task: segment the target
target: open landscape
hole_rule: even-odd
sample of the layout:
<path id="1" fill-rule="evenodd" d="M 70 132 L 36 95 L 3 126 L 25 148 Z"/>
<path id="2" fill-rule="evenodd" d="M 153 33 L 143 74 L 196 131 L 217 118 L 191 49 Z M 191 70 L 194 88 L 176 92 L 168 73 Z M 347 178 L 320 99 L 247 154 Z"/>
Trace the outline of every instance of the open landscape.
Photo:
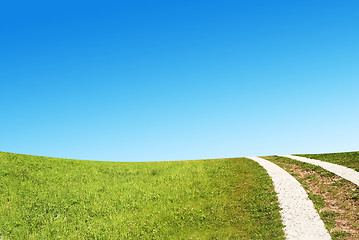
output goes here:
<path id="1" fill-rule="evenodd" d="M 61 159 L 0 152 L 0 239 L 170 239 L 285 239 L 278 200 L 271 178 L 263 167 L 248 158 L 235 158 L 186 161 L 152 162 L 107 162 Z M 325 170 L 320 167 L 279 156 L 269 156 L 264 158 L 281 167 L 297 179 L 305 189 L 333 239 L 357 239 L 359 235 L 358 220 L 359 193 L 358 186 Z M 330 161 L 351 167 L 357 165 L 359 152 L 348 153 L 303 155 L 308 157 Z"/>
<path id="2" fill-rule="evenodd" d="M 181 239 L 305 240 L 359 240 L 359 93 L 359 33 L 359 1 L 216 1 L 210 0 L 188 1 L 83 1 L 1 1 L 0 72 L 0 240 L 105 239 Z"/>

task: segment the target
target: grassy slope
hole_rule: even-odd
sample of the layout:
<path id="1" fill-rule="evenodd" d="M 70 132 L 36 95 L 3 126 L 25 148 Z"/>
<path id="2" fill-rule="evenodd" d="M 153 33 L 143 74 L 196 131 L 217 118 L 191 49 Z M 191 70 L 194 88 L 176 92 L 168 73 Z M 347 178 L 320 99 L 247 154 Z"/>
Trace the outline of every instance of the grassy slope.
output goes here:
<path id="1" fill-rule="evenodd" d="M 187 239 L 191 238 L 210 239 L 238 238 L 251 239 L 282 239 L 283 235 L 278 206 L 271 180 L 262 167 L 246 158 L 172 162 L 136 163 L 124 163 L 102 162 L 69 160 L 5 153 L 0 152 L 0 237 L 15 239 L 29 238 L 34 239 L 109 239 L 137 238 L 166 239 Z"/>
<path id="2" fill-rule="evenodd" d="M 339 153 L 319 154 L 295 154 L 297 155 L 319 160 L 321 160 L 341 165 L 349 167 L 357 171 L 359 171 L 359 152 L 342 152 L 344 153 Z"/>

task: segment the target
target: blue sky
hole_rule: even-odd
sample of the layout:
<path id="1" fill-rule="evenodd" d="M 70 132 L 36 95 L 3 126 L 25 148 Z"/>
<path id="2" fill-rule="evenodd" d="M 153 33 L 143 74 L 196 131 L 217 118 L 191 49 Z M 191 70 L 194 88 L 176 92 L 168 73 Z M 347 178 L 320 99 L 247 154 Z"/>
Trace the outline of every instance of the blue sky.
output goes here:
<path id="1" fill-rule="evenodd" d="M 359 150 L 359 15 L 359 3 L 355 1 L 236 1 L 13 1 L 1 4 L 0 9 L 0 102 L 1 106 L 0 131 L 0 151 L 68 158 L 111 161 L 161 161 L 297 153 L 315 153 Z"/>

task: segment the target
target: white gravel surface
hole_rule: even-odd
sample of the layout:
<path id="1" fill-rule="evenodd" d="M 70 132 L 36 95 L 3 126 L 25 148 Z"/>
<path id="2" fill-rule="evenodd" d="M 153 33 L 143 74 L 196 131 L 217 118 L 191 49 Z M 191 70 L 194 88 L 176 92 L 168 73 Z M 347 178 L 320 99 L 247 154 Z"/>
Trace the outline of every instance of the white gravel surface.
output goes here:
<path id="1" fill-rule="evenodd" d="M 284 231 L 288 240 L 326 240 L 331 238 L 313 204 L 303 188 L 298 181 L 287 172 L 273 163 L 264 159 L 257 157 L 252 157 L 248 158 L 257 162 L 264 167 L 272 179 L 275 190 L 278 194 L 279 205 L 282 209 L 280 212 L 282 217 L 283 223 L 285 226 Z"/>
<path id="2" fill-rule="evenodd" d="M 356 171 L 352 169 L 339 165 L 323 161 L 311 159 L 303 157 L 290 155 L 281 155 L 279 156 L 285 157 L 304 162 L 319 166 L 325 169 L 326 170 L 331 172 L 349 181 L 350 181 L 359 186 L 359 172 Z"/>

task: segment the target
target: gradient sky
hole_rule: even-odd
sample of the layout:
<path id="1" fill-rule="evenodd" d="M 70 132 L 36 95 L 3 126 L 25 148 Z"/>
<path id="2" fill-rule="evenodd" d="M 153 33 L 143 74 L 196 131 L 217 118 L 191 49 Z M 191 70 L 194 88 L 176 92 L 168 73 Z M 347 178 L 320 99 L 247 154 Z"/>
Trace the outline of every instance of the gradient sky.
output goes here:
<path id="1" fill-rule="evenodd" d="M 111 161 L 157 161 L 231 157 L 275 154 L 359 151 L 359 1 L 353 1 L 207 1 L 155 1 L 8 1 L 0 3 L 0 151 L 68 158 Z"/>

